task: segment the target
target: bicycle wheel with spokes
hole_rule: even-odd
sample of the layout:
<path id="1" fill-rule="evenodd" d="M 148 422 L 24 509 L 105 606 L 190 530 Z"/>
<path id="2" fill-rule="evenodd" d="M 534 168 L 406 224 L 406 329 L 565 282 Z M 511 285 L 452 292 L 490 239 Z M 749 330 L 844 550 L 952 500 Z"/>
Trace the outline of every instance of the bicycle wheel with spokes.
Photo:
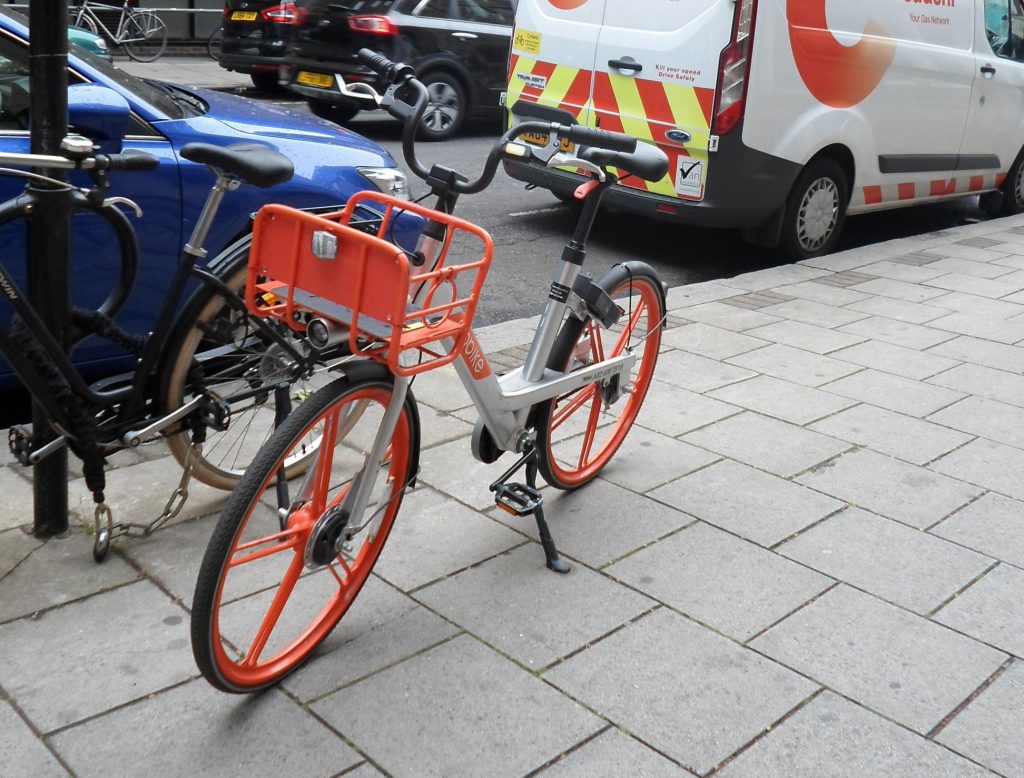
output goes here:
<path id="1" fill-rule="evenodd" d="M 83 29 L 95 35 L 99 35 L 99 30 L 95 20 L 91 16 L 81 13 L 73 19 L 72 25 L 78 28 Z"/>
<path id="2" fill-rule="evenodd" d="M 194 656 L 201 672 L 214 687 L 232 693 L 252 692 L 274 684 L 305 661 L 344 616 L 367 579 L 384 546 L 418 461 L 419 427 L 413 396 L 408 394 L 382 461 L 369 463 L 369 451 L 395 387 L 385 368 L 374 363 L 358 363 L 342 378 L 319 390 L 286 420 L 254 462 L 220 516 L 201 565 L 193 601 L 191 629 Z M 368 509 L 361 516 L 347 517 L 340 508 L 357 472 L 364 467 L 375 484 Z M 317 441 L 314 463 L 302 478 L 279 484 L 281 464 L 312 437 Z M 347 538 L 337 554 L 337 538 Z"/>
<path id="3" fill-rule="evenodd" d="M 260 336 L 251 318 L 230 305 L 218 289 L 203 286 L 186 305 L 169 340 L 161 377 L 164 409 L 169 413 L 185 404 L 200 387 L 216 396 L 231 409 L 226 431 L 207 428 L 207 436 L 199 454 L 190 454 L 191 438 L 185 429 L 171 430 L 166 442 L 179 463 L 191 463 L 194 478 L 216 488 L 232 490 L 274 430 L 277 410 L 273 388 L 280 383 L 289 383 L 289 398 L 293 408 L 332 379 L 325 369 L 294 379 L 291 358 L 281 346 Z M 250 242 L 247 237 L 230 247 L 217 274 L 227 287 L 242 297 Z M 288 477 L 300 474 L 311 454 L 299 448 L 286 462 Z M 291 337 L 284 327 L 282 332 L 298 350 L 305 349 L 305 342 Z"/>
<path id="4" fill-rule="evenodd" d="M 134 12 L 126 19 L 122 33 L 121 44 L 129 57 L 139 62 L 150 62 L 156 60 L 163 52 L 166 46 L 167 38 L 167 28 L 162 19 L 153 12 L 144 10 Z"/>
<path id="5" fill-rule="evenodd" d="M 548 367 L 568 372 L 626 352 L 637 356 L 625 386 L 617 375 L 554 398 L 539 405 L 535 419 L 540 471 L 548 483 L 560 489 L 575 489 L 593 479 L 610 460 L 621 444 L 636 418 L 652 379 L 660 345 L 664 313 L 663 296 L 658 278 L 649 267 L 640 263 L 629 263 L 614 267 L 599 283 L 609 294 L 621 311 L 620 321 L 607 331 L 589 316 L 585 322 L 570 316 L 555 341 Z"/>

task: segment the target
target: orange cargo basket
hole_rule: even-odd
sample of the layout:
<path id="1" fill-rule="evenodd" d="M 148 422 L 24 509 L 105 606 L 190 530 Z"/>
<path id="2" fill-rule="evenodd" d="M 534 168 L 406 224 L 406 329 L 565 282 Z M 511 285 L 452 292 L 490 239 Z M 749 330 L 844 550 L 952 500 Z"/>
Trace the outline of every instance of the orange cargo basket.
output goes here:
<path id="1" fill-rule="evenodd" d="M 263 206 L 255 219 L 246 286 L 247 307 L 253 315 L 276 318 L 295 330 L 303 330 L 310 313 L 348 327 L 350 349 L 387 365 L 394 374 L 407 376 L 452 363 L 465 343 L 493 253 L 493 242 L 487 232 L 465 220 L 377 192 L 361 192 L 350 199 L 344 210 L 320 216 L 278 204 Z M 348 225 L 357 222 L 368 207 L 382 214 L 376 235 L 390 235 L 396 219 L 404 212 L 415 213 L 446 225 L 445 236 L 435 268 L 418 273 L 411 266 L 409 254 L 397 245 Z M 411 307 L 410 298 L 418 292 L 422 307 Z M 473 258 L 468 262 L 461 259 L 467 253 Z"/>

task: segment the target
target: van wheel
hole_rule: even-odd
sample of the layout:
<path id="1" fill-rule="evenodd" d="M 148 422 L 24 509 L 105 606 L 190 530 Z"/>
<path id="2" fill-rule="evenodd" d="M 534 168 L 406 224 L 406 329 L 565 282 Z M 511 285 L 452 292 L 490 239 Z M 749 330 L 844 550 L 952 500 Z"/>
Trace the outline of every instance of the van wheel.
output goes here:
<path id="1" fill-rule="evenodd" d="M 781 245 L 788 255 L 800 259 L 805 259 L 829 253 L 833 250 L 839 239 L 845 220 L 849 197 L 846 177 L 841 167 L 833 160 L 823 158 L 813 162 L 802 172 L 787 199 L 781 239 Z"/>
<path id="2" fill-rule="evenodd" d="M 311 112 L 316 116 L 342 125 L 347 123 L 359 113 L 359 107 L 348 103 L 333 103 L 328 101 L 310 98 L 308 104 Z"/>
<path id="3" fill-rule="evenodd" d="M 467 105 L 465 91 L 457 79 L 446 73 L 439 72 L 425 74 L 421 79 L 428 92 L 428 103 L 421 121 L 419 137 L 427 141 L 437 141 L 449 139 L 458 131 L 464 122 L 467 111 Z"/>
<path id="4" fill-rule="evenodd" d="M 1015 215 L 1024 212 L 1024 151 L 1021 152 L 1002 185 L 1003 197 L 1000 212 L 1003 216 Z"/>

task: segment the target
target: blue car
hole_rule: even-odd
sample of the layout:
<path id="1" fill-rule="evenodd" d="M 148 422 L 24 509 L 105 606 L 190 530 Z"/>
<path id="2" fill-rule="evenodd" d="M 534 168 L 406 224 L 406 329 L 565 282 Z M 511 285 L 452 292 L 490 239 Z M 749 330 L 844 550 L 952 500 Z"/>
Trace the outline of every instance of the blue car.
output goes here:
<path id="1" fill-rule="evenodd" d="M 127 197 L 140 204 L 145 216 L 132 220 L 139 237 L 140 265 L 137 285 L 118 322 L 130 332 L 145 333 L 151 324 L 181 251 L 214 180 L 206 167 L 181 159 L 179 149 L 194 141 L 224 145 L 260 141 L 292 159 L 296 173 L 291 181 L 268 190 L 245 186 L 227 196 L 205 245 L 211 259 L 249 232 L 251 214 L 268 201 L 300 207 L 318 207 L 345 202 L 356 191 L 375 188 L 397 195 L 405 191 L 405 178 L 389 153 L 378 145 L 333 123 L 280 107 L 258 104 L 245 98 L 130 76 L 102 59 L 76 48 L 69 56 L 69 116 L 74 126 L 78 96 L 95 90 L 76 91 L 78 84 L 99 85 L 120 94 L 131 107 L 131 125 L 123 147 L 147 152 L 160 160 L 159 168 L 151 172 L 114 174 L 111 194 Z M 26 152 L 31 148 L 28 129 L 29 77 L 27 19 L 4 9 L 0 13 L 0 151 Z M 74 304 L 94 307 L 105 299 L 117 272 L 118 260 L 111 236 L 97 220 L 83 213 L 74 219 L 72 295 Z M 107 343 L 89 339 L 76 348 L 72 357 L 85 374 L 98 375 L 123 368 L 127 357 Z M 1 261 L 21 285 L 25 279 L 25 225 L 19 221 L 0 228 Z M 414 244 L 419 222 L 406 217 L 392 236 L 405 246 Z M 25 187 L 25 180 L 0 174 L 0 201 L 16 196 Z M 17 385 L 7 364 L 0 362 L 0 390 Z M 0 304 L 0 323 L 9 320 L 10 311 Z"/>

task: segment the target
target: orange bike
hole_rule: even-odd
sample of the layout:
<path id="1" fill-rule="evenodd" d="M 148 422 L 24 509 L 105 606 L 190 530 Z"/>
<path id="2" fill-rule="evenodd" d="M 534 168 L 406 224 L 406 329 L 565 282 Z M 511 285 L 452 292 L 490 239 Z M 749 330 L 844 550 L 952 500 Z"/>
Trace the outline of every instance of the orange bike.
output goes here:
<path id="1" fill-rule="evenodd" d="M 537 474 L 559 489 L 574 489 L 593 479 L 614 455 L 635 420 L 654 373 L 665 316 L 665 289 L 652 268 L 641 262 L 620 263 L 595 281 L 581 274 L 586 242 L 603 194 L 618 180 L 611 168 L 652 181 L 664 177 L 668 163 L 662 151 L 627 136 L 565 123 L 533 120 L 513 127 L 495 144 L 478 179 L 472 182 L 446 166 L 423 167 L 415 157 L 415 131 L 428 97 L 411 69 L 364 50 L 359 58 L 392 84 L 384 95 L 352 89 L 404 121 L 403 148 L 409 168 L 426 181 L 437 199 L 433 210 L 375 193 L 362 193 L 338 213 L 319 217 L 282 206 L 267 206 L 257 215 L 246 299 L 260 302 L 251 311 L 303 331 L 312 344 L 346 344 L 353 357 L 339 368 L 340 377 L 305 400 L 262 447 L 220 517 L 200 568 L 192 610 L 192 643 L 197 665 L 210 683 L 227 692 L 253 692 L 275 683 L 302 663 L 347 612 L 380 555 L 406 492 L 417 480 L 419 453 L 419 417 L 410 385 L 416 374 L 452 363 L 480 414 L 471 442 L 475 458 L 489 464 L 508 451 L 521 456 L 491 487 L 498 505 L 517 515 L 535 515 L 549 568 L 566 572 L 544 519 Z M 491 181 L 502 157 L 537 157 L 548 164 L 585 169 L 594 177 L 576 192 L 583 204 L 574 234 L 557 265 L 545 309 L 524 366 L 496 377 L 470 326 L 493 251 L 488 233 L 452 215 L 459 195 L 482 191 Z M 429 220 L 413 253 L 384 239 L 398 214 L 416 211 Z M 368 203 L 385 212 L 375 236 L 350 226 L 355 208 Z M 288 481 L 283 466 L 300 452 L 311 457 L 304 476 Z M 525 467 L 526 483 L 510 483 L 513 473 Z M 516 141 L 529 132 L 531 144 Z"/>

